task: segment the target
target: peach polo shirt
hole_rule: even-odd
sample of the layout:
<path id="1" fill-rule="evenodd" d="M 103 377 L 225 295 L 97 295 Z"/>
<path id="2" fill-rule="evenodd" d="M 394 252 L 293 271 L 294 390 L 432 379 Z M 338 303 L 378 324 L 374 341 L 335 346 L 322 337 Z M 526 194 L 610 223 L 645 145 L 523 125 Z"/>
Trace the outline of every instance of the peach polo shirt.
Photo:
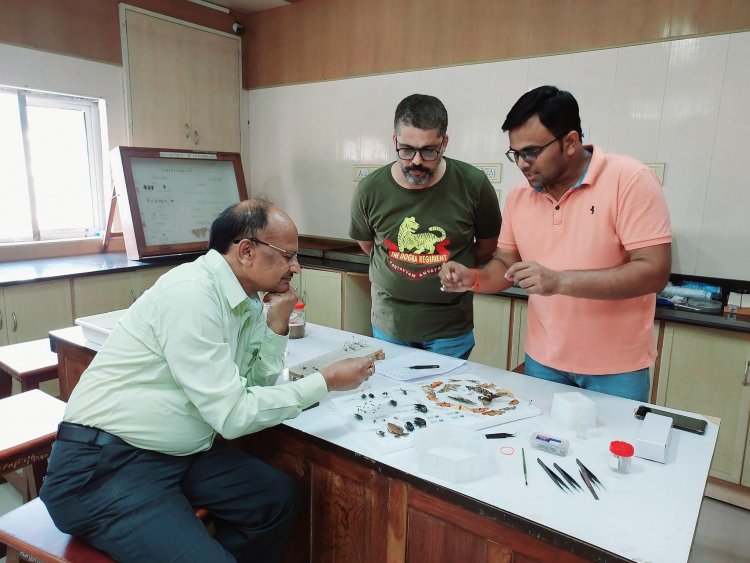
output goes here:
<path id="1" fill-rule="evenodd" d="M 596 145 L 585 146 L 593 154 L 581 186 L 568 190 L 558 202 L 545 192 L 537 191 L 526 182 L 510 191 L 505 204 L 498 248 L 518 251 L 523 261 L 534 261 L 553 270 L 583 270 L 611 268 L 627 263 L 630 250 L 671 242 L 671 227 L 666 203 L 661 186 L 653 171 L 633 158 L 604 152 Z M 529 295 L 525 351 L 536 361 L 554 369 L 583 374 L 609 374 L 633 371 L 652 365 L 656 357 L 656 344 L 653 332 L 655 294 L 620 300 L 596 300 L 557 295 L 549 296 Z"/>

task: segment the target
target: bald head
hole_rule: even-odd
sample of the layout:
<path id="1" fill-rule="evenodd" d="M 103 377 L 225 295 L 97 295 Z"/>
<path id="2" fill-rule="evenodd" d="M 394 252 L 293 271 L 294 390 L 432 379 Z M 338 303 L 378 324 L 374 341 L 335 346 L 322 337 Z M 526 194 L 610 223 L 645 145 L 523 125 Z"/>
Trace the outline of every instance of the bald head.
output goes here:
<path id="1" fill-rule="evenodd" d="M 259 237 L 259 233 L 267 233 L 271 235 L 279 235 L 290 229 L 296 234 L 296 227 L 290 217 L 281 209 L 269 201 L 261 198 L 255 198 L 246 200 L 225 209 L 212 223 L 208 249 L 213 249 L 223 254 L 227 253 L 234 240 Z"/>

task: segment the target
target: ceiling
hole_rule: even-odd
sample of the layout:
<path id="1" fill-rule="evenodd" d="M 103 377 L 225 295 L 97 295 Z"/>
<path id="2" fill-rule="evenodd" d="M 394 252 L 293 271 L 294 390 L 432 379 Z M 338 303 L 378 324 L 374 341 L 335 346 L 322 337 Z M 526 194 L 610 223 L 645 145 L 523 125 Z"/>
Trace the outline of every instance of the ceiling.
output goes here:
<path id="1" fill-rule="evenodd" d="M 291 1 L 283 0 L 209 0 L 213 3 L 228 8 L 233 11 L 244 12 L 253 12 L 287 5 L 291 3 Z"/>

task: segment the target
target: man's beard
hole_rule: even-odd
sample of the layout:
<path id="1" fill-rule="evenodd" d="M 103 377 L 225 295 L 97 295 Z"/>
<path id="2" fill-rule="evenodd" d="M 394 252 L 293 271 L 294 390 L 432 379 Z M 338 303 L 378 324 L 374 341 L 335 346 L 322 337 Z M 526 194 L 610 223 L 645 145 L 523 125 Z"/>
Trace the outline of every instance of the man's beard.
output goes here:
<path id="1" fill-rule="evenodd" d="M 402 171 L 408 183 L 415 185 L 423 185 L 428 183 L 433 177 L 436 169 L 434 170 L 418 165 L 412 165 L 410 166 L 402 167 Z M 424 174 L 416 177 L 411 175 L 411 171 L 418 171 Z"/>

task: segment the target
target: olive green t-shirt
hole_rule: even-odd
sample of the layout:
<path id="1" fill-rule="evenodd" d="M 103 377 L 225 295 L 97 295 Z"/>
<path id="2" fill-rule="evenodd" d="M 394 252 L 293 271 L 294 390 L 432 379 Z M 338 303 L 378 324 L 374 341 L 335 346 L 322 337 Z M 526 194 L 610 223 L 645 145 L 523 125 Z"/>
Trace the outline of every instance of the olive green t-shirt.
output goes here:
<path id="1" fill-rule="evenodd" d="M 352 201 L 350 235 L 355 240 L 374 242 L 370 265 L 370 279 L 372 283 L 372 323 L 383 332 L 397 338 L 414 342 L 459 336 L 473 329 L 472 293 L 445 293 L 440 291 L 438 273 L 443 263 L 450 260 L 474 267 L 473 248 L 475 239 L 497 238 L 502 220 L 496 193 L 483 172 L 472 165 L 446 157 L 446 172 L 435 185 L 422 189 L 404 189 L 392 177 L 390 164 L 376 170 L 360 182 Z"/>

